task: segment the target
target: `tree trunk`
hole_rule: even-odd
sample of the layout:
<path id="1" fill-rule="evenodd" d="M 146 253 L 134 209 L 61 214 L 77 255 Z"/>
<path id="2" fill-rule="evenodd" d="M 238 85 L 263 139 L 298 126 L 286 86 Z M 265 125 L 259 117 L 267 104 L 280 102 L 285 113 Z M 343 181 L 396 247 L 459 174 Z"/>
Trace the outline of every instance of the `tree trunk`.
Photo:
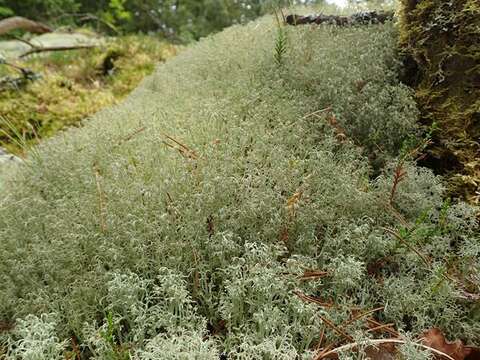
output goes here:
<path id="1" fill-rule="evenodd" d="M 422 164 L 432 168 L 436 173 L 448 176 L 450 195 L 464 198 L 473 203 L 480 204 L 480 41 L 480 2 L 476 0 L 445 1 L 441 0 L 402 0 L 400 16 L 400 41 L 405 57 L 405 82 L 416 89 L 417 102 L 421 113 L 421 121 L 426 127 L 433 127 L 433 144 L 428 150 L 427 157 Z"/>
<path id="2" fill-rule="evenodd" d="M 44 24 L 40 23 L 21 17 L 12 17 L 0 20 L 0 36 L 14 30 L 24 30 L 33 33 L 39 33 L 39 34 L 51 32 L 54 30 L 48 26 Z"/>

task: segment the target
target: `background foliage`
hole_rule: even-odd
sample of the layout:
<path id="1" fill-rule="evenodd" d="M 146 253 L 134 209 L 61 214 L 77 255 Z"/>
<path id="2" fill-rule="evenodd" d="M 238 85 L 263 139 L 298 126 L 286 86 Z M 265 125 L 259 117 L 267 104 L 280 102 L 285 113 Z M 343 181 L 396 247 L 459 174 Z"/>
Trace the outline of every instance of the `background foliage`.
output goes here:
<path id="1" fill-rule="evenodd" d="M 115 29 L 122 32 L 153 31 L 161 33 L 165 37 L 184 40 L 197 39 L 210 33 L 236 23 L 240 23 L 254 19 L 277 7 L 294 4 L 293 0 L 243 0 L 239 1 L 223 0 L 166 0 L 162 1 L 154 0 L 145 0 L 141 1 L 131 0 L 30 0 L 23 1 L 11 0 L 0 0 L 0 15 L 14 14 L 52 23 L 66 24 L 79 23 L 86 19 L 96 20 L 92 17 L 85 17 L 86 14 L 92 15 L 101 21 L 97 25 L 108 23 L 110 25 L 102 28 L 109 30 Z M 304 4 L 322 3 L 322 0 L 309 0 L 300 2 Z"/>

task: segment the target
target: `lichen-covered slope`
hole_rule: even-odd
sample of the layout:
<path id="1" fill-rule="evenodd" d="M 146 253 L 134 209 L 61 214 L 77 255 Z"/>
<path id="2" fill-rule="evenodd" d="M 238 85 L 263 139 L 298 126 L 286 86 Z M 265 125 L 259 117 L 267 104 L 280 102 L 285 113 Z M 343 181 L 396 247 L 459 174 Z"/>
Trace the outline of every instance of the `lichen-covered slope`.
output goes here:
<path id="1" fill-rule="evenodd" d="M 443 203 L 440 179 L 410 163 L 404 164 L 405 177 L 392 193 L 393 166 L 400 147 L 416 129 L 416 109 L 411 91 L 397 81 L 398 65 L 395 52 L 396 34 L 392 24 L 354 28 L 310 27 L 279 29 L 271 17 L 242 27 L 234 27 L 197 43 L 160 67 L 123 104 L 101 112 L 82 129 L 72 129 L 33 150 L 26 164 L 8 179 L 0 201 L 0 321 L 12 330 L 2 333 L 3 351 L 13 358 L 35 353 L 50 359 L 64 358 L 68 352 L 100 359 L 218 359 L 220 352 L 234 359 L 291 359 L 311 356 L 323 330 L 326 343 L 339 340 L 336 333 L 329 330 L 318 315 L 340 325 L 359 311 L 385 306 L 374 315 L 378 321 L 415 334 L 437 325 L 449 335 L 478 342 L 479 322 L 475 320 L 475 306 L 464 294 L 478 291 L 470 280 L 478 276 L 479 242 L 474 213 L 468 206 Z M 382 335 L 367 332 L 363 322 L 351 322 L 342 328 L 357 339 Z M 368 156 L 372 154 L 386 166 L 379 177 L 373 178 Z M 300 279 L 306 270 L 325 271 L 327 276 L 306 281 Z M 301 299 L 303 293 L 333 305 L 325 308 Z"/>

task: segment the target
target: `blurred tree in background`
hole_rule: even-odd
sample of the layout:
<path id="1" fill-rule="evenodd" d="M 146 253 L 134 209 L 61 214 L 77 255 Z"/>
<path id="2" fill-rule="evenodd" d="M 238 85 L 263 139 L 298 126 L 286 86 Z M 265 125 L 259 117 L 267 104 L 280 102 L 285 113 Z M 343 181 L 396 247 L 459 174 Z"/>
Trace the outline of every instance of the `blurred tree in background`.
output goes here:
<path id="1" fill-rule="evenodd" d="M 80 25 L 87 20 L 93 20 L 110 30 L 114 29 L 119 32 L 157 32 L 168 38 L 185 40 L 196 39 L 236 23 L 242 23 L 258 17 L 275 8 L 300 3 L 320 4 L 325 0 L 145 0 L 139 1 L 133 0 L 0 0 L 0 18 L 15 15 L 22 16 L 36 20 L 57 24 L 71 24 Z"/>

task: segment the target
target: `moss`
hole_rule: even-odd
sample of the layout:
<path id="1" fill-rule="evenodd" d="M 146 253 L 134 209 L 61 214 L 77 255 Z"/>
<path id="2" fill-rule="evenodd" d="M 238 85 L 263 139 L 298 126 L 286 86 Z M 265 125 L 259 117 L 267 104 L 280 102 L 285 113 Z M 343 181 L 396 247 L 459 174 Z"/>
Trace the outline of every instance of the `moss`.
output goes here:
<path id="1" fill-rule="evenodd" d="M 480 46 L 478 40 L 480 36 L 480 3 L 476 0 L 445 1 L 441 0 L 403 0 L 401 12 L 401 44 L 407 57 L 415 61 L 414 72 L 409 74 L 411 83 L 416 86 L 416 96 L 422 115 L 422 122 L 427 126 L 438 125 L 438 131 L 435 132 L 433 145 L 429 149 L 426 163 L 440 173 L 448 175 L 451 193 L 478 204 L 480 200 Z"/>
<path id="2" fill-rule="evenodd" d="M 164 60 L 175 53 L 175 47 L 150 37 L 142 36 L 128 36 L 111 40 L 104 46 L 94 49 L 64 52 L 57 52 L 42 56 L 33 57 L 21 64 L 43 75 L 42 80 L 31 83 L 21 90 L 3 92 L 0 101 L 1 126 L 0 145 L 17 154 L 23 151 L 21 144 L 35 143 L 53 135 L 68 126 L 79 126 L 83 120 L 103 108 L 117 103 L 135 88 L 144 77 L 153 71 L 156 63 Z M 23 138 L 19 143 L 15 139 L 19 135 Z M 7 127 L 2 123 L 7 122 Z"/>

